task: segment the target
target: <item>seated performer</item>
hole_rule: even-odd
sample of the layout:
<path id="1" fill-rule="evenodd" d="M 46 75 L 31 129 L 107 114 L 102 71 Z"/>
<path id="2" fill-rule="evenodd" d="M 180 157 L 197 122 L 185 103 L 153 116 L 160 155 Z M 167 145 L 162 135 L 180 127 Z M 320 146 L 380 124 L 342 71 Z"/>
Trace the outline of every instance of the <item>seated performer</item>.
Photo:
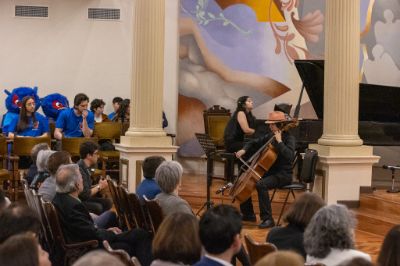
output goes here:
<path id="1" fill-rule="evenodd" d="M 89 100 L 88 96 L 82 93 L 80 93 L 75 96 L 74 101 L 74 107 L 63 110 L 59 115 L 56 122 L 56 126 L 55 130 L 54 135 L 56 139 L 61 140 L 64 134 L 65 137 L 89 137 L 93 134 L 94 121 L 94 117 L 93 113 L 87 110 L 88 108 Z"/>
<path id="2" fill-rule="evenodd" d="M 255 125 L 255 118 L 252 114 L 251 110 L 253 109 L 253 103 L 252 99 L 248 96 L 241 96 L 237 101 L 237 106 L 236 110 L 233 114 L 226 127 L 224 133 L 224 140 L 227 153 L 228 152 L 234 152 L 239 150 L 243 148 L 245 135 L 250 135 L 254 134 L 255 130 L 253 129 Z"/>
<path id="3" fill-rule="evenodd" d="M 269 189 L 278 188 L 290 184 L 292 179 L 292 164 L 295 154 L 295 138 L 286 131 L 284 132 L 281 131 L 286 122 L 292 121 L 290 117 L 279 111 L 274 111 L 270 113 L 266 122 L 269 126 L 272 133 L 266 135 L 262 137 L 253 140 L 248 143 L 240 150 L 235 154 L 239 158 L 246 154 L 246 158 L 250 157 L 254 151 L 261 147 L 272 137 L 275 137 L 271 144 L 275 149 L 277 153 L 277 159 L 271 167 L 260 180 L 256 184 L 259 202 L 261 223 L 259 224 L 259 228 L 267 228 L 275 225 L 272 215 L 271 205 L 268 192 Z M 239 205 L 243 215 L 243 221 L 256 221 L 251 198 Z"/>

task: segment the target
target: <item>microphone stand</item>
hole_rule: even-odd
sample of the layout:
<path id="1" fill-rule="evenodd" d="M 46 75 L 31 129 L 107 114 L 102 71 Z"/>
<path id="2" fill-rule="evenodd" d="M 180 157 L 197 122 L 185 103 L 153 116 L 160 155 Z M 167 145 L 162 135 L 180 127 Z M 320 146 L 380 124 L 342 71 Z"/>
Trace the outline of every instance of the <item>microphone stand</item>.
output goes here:
<path id="1" fill-rule="evenodd" d="M 206 183 L 207 181 L 206 188 L 206 201 L 202 206 L 196 213 L 195 216 L 199 216 L 199 215 L 204 208 L 208 209 L 207 210 L 211 208 L 214 204 L 211 200 L 210 190 L 212 183 L 213 162 L 213 161 L 211 157 L 215 154 L 213 153 L 211 153 L 207 155 L 207 164 Z"/>
<path id="2" fill-rule="evenodd" d="M 394 168 L 389 169 L 391 170 L 392 175 L 391 179 L 392 177 L 392 184 L 391 188 L 386 191 L 389 193 L 398 193 L 400 192 L 399 190 L 395 188 L 395 171 L 396 169 Z"/>

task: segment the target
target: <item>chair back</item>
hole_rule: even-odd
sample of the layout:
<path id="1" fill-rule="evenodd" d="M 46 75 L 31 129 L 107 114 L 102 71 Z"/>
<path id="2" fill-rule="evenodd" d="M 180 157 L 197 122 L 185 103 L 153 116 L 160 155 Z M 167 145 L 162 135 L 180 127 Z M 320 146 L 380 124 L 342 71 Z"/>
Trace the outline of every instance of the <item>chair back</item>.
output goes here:
<path id="1" fill-rule="evenodd" d="M 53 204 L 49 202 L 43 202 L 43 205 L 48 222 L 49 223 L 53 238 L 54 242 L 55 243 L 59 243 L 63 248 L 66 244 L 61 227 L 58 216 L 57 212 Z"/>
<path id="2" fill-rule="evenodd" d="M 5 137 L 4 136 L 0 136 L 0 157 L 1 155 L 4 159 L 7 154 L 7 141 Z"/>
<path id="3" fill-rule="evenodd" d="M 128 196 L 128 201 L 129 205 L 128 206 L 130 210 L 130 211 L 133 215 L 134 219 L 136 223 L 139 228 L 149 229 L 148 227 L 142 206 L 142 204 L 138 196 L 134 193 L 129 193 Z"/>
<path id="4" fill-rule="evenodd" d="M 224 132 L 225 128 L 231 117 L 230 110 L 225 108 L 218 105 L 215 105 L 208 109 L 203 111 L 204 124 L 205 128 L 205 132 L 213 141 L 217 148 L 224 148 Z"/>
<path id="5" fill-rule="evenodd" d="M 43 205 L 42 195 L 36 193 L 33 189 L 33 199 L 36 206 L 37 211 L 39 218 L 41 222 L 41 233 L 40 237 L 44 243 L 46 248 L 50 251 L 49 252 L 53 251 L 54 245 L 54 243 L 49 223 L 47 219 Z"/>
<path id="6" fill-rule="evenodd" d="M 13 140 L 13 155 L 24 156 L 31 156 L 31 151 L 34 146 L 40 143 L 47 143 L 50 148 L 51 144 L 51 140 L 50 137 L 21 137 L 15 136 Z"/>
<path id="7" fill-rule="evenodd" d="M 93 134 L 95 136 L 100 140 L 103 139 L 112 139 L 110 140 L 120 139 L 120 138 L 122 131 L 122 123 L 114 122 L 102 122 L 100 123 L 95 123 Z"/>
<path id="8" fill-rule="evenodd" d="M 164 216 L 161 207 L 158 202 L 157 200 L 151 200 L 147 199 L 144 195 L 144 200 L 147 214 L 149 219 L 151 230 L 152 231 L 154 235 L 157 231 L 164 218 Z"/>
<path id="9" fill-rule="evenodd" d="M 246 245 L 249 255 L 251 264 L 254 265 L 256 264 L 258 260 L 259 260 L 266 255 L 277 250 L 276 246 L 270 243 L 260 243 L 255 241 L 247 234 L 245 234 L 245 241 Z"/>
<path id="10" fill-rule="evenodd" d="M 55 139 L 54 135 L 55 129 L 55 122 L 49 122 L 49 127 L 51 139 Z"/>
<path id="11" fill-rule="evenodd" d="M 118 186 L 113 179 L 107 179 L 108 185 L 110 191 L 111 197 L 113 201 L 119 220 L 121 226 L 123 229 L 126 225 L 125 221 L 125 217 L 121 207 L 122 206 L 121 199 L 118 189 Z"/>
<path id="12" fill-rule="evenodd" d="M 103 246 L 106 251 L 113 256 L 117 257 L 124 265 L 129 266 L 137 266 L 135 265 L 132 259 L 127 252 L 121 249 L 114 250 L 110 245 L 108 241 L 106 240 L 103 241 Z M 135 259 L 138 261 L 136 258 Z M 140 262 L 139 265 L 140 266 Z"/>
<path id="13" fill-rule="evenodd" d="M 62 150 L 69 152 L 71 155 L 71 157 L 78 157 L 80 156 L 79 152 L 80 148 L 80 145 L 85 142 L 90 141 L 97 143 L 98 141 L 98 139 L 94 137 L 90 138 L 80 137 L 75 138 L 71 138 L 63 137 L 61 141 L 61 146 Z"/>
<path id="14" fill-rule="evenodd" d="M 312 149 L 306 149 L 302 165 L 302 168 L 300 174 L 300 181 L 304 182 L 305 183 L 313 183 L 315 178 L 315 171 L 318 158 L 318 153 L 316 150 Z"/>
<path id="15" fill-rule="evenodd" d="M 117 188 L 119 193 L 120 201 L 120 208 L 125 219 L 125 222 L 129 230 L 133 229 L 138 227 L 133 215 L 134 214 L 130 211 L 128 199 L 128 193 L 126 189 L 122 186 L 120 184 Z"/>

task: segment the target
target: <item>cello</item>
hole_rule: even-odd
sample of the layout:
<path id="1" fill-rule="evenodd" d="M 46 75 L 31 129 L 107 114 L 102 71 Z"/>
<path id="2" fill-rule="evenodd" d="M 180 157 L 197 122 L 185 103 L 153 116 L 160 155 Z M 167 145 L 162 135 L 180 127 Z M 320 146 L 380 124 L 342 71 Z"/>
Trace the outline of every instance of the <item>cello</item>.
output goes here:
<path id="1" fill-rule="evenodd" d="M 276 151 L 272 144 L 275 139 L 275 134 L 249 159 L 250 165 L 241 158 L 239 158 L 247 168 L 235 181 L 231 189 L 229 194 L 233 199 L 233 201 L 237 200 L 241 203 L 245 202 L 249 198 L 256 187 L 256 183 L 261 180 L 263 175 L 269 170 L 276 160 L 278 156 Z M 280 130 L 283 132 L 288 130 L 298 125 L 297 118 L 286 122 L 281 122 L 285 124 Z"/>

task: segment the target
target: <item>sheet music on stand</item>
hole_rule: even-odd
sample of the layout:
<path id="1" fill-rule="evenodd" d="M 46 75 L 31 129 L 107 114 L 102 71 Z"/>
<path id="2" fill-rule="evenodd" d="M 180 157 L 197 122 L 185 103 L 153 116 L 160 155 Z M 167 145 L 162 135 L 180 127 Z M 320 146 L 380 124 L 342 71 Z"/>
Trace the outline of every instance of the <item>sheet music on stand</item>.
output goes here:
<path id="1" fill-rule="evenodd" d="M 202 133 L 195 133 L 195 135 L 197 139 L 205 153 L 207 157 L 217 152 L 217 149 L 215 144 L 211 138 L 206 134 Z"/>

